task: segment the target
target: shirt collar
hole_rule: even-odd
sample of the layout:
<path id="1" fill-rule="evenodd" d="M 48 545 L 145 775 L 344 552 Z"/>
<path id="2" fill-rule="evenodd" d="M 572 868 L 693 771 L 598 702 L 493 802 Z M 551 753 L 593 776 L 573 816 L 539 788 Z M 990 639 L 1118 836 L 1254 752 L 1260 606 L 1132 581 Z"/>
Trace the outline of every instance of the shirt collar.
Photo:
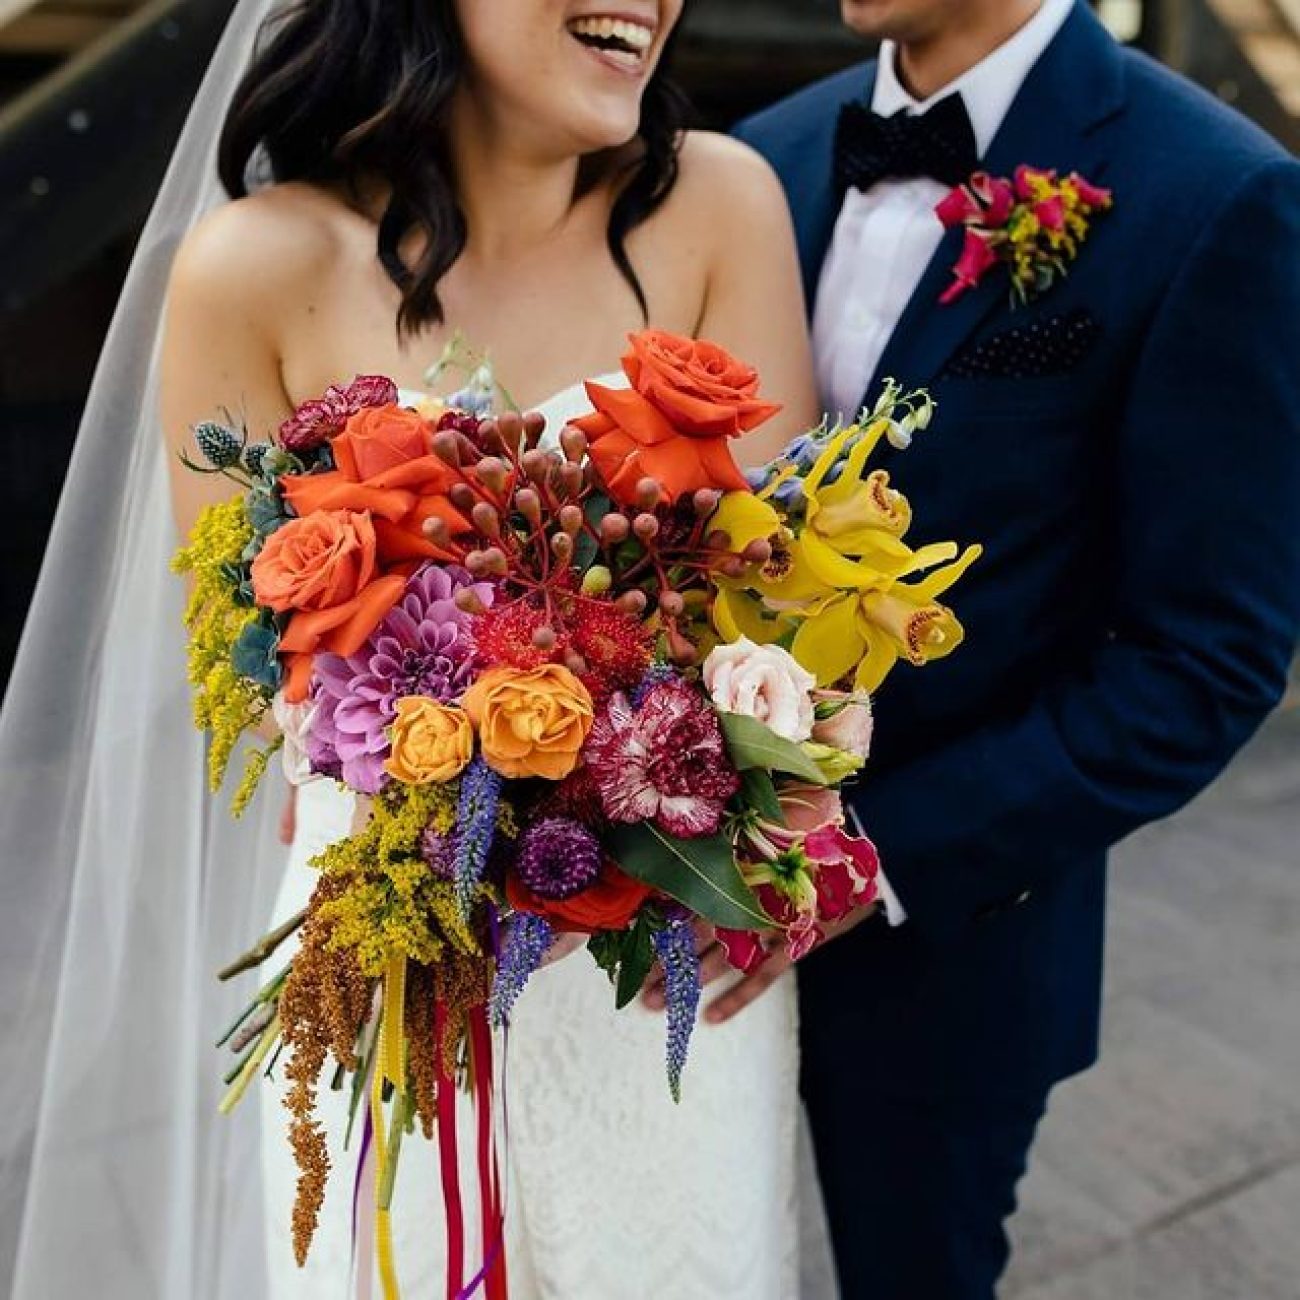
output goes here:
<path id="1" fill-rule="evenodd" d="M 873 112 L 889 117 L 902 110 L 922 113 L 939 100 L 958 91 L 962 96 L 972 124 L 980 157 L 987 152 L 1027 75 L 1070 15 L 1075 0 L 1044 0 L 1035 15 L 1010 38 L 958 78 L 923 101 L 916 100 L 902 85 L 895 67 L 897 51 L 894 41 L 882 42 L 871 104 Z"/>

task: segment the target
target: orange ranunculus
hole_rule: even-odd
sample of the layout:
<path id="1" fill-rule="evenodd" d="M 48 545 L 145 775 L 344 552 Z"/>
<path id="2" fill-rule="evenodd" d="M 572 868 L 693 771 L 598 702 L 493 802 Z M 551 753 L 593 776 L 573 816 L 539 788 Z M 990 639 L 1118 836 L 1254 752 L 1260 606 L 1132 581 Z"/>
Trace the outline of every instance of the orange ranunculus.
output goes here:
<path id="1" fill-rule="evenodd" d="M 287 523 L 270 536 L 250 567 L 256 602 L 292 617 L 279 643 L 289 671 L 285 694 L 290 703 L 306 697 L 312 655 L 321 650 L 347 655 L 354 653 L 403 593 L 406 578 L 399 574 L 382 575 L 378 567 L 375 529 L 369 515 L 345 510 L 326 510 Z"/>
<path id="2" fill-rule="evenodd" d="M 396 701 L 396 715 L 391 734 L 391 755 L 385 763 L 385 770 L 399 781 L 414 785 L 449 782 L 460 774 L 471 760 L 473 753 L 473 733 L 469 720 L 463 710 L 424 696 L 407 696 Z"/>
<path id="3" fill-rule="evenodd" d="M 508 900 L 514 909 L 540 914 L 559 932 L 582 933 L 627 929 L 642 905 L 653 894 L 651 888 L 632 878 L 611 862 L 606 861 L 597 881 L 577 894 L 561 900 L 543 899 L 529 890 L 513 871 L 508 874 L 506 889 Z"/>
<path id="4" fill-rule="evenodd" d="M 362 408 L 348 420 L 345 430 L 330 443 L 337 469 L 329 472 L 280 478 L 289 505 L 300 517 L 322 510 L 369 511 L 374 517 L 379 561 L 384 566 L 415 559 L 445 558 L 444 553 L 423 536 L 422 524 L 435 515 L 444 519 L 453 533 L 467 531 L 469 522 L 450 504 L 446 494 L 460 475 L 432 452 L 432 424 L 416 412 L 394 405 Z"/>
<path id="5" fill-rule="evenodd" d="M 506 778 L 540 777 L 560 781 L 574 770 L 593 720 L 594 706 L 588 690 L 568 668 L 553 663 L 526 671 L 508 667 L 489 668 L 464 695 L 462 704 L 478 732 L 485 762 Z"/>
<path id="6" fill-rule="evenodd" d="M 590 456 L 612 496 L 622 505 L 630 502 L 641 477 L 655 478 L 673 500 L 699 488 L 744 491 L 749 489 L 727 446 L 727 440 L 755 428 L 781 408 L 757 398 L 758 374 L 715 345 L 652 330 L 630 335 L 631 349 L 622 362 L 632 389 L 612 389 L 590 382 L 585 387 L 596 413 L 573 422 L 590 440 Z"/>

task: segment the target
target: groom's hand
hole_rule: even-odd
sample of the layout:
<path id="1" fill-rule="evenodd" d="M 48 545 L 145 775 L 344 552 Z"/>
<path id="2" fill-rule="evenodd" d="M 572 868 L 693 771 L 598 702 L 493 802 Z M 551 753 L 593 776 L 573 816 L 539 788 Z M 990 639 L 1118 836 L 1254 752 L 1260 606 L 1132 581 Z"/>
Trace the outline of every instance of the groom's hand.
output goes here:
<path id="1" fill-rule="evenodd" d="M 721 1024 L 733 1018 L 772 987 L 794 964 L 782 944 L 773 950 L 763 965 L 751 974 L 742 977 L 707 1005 L 703 1017 L 709 1024 Z M 697 949 L 701 958 L 701 983 L 707 987 L 735 969 L 728 963 L 711 925 L 703 922 L 696 922 Z M 873 903 L 824 928 L 823 944 L 843 935 L 876 913 L 880 905 Z M 642 993 L 643 1004 L 651 1010 L 664 1010 L 663 971 L 657 965 Z M 773 935 L 773 943 L 779 943 L 779 935 Z"/>

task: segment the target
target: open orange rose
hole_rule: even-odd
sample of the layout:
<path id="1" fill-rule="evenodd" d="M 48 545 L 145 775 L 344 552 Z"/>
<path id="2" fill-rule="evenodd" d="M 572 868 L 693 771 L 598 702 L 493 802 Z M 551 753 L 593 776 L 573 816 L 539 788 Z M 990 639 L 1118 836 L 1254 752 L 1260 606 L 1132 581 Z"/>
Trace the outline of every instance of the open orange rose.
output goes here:
<path id="1" fill-rule="evenodd" d="M 629 335 L 630 351 L 623 359 L 623 368 L 633 388 L 665 414 L 680 433 L 695 437 L 725 436 L 734 437 L 754 429 L 779 412 L 781 406 L 758 399 L 759 373 L 714 343 L 686 338 L 662 331 L 648 330 Z"/>
<path id="2" fill-rule="evenodd" d="M 508 876 L 506 889 L 508 900 L 514 909 L 542 915 L 557 932 L 584 933 L 626 929 L 653 891 L 607 860 L 596 882 L 575 895 L 559 900 L 542 898 L 534 893 L 511 871 Z"/>
<path id="3" fill-rule="evenodd" d="M 622 362 L 632 389 L 611 389 L 591 382 L 585 388 L 596 412 L 573 422 L 588 438 L 591 458 L 615 501 L 629 504 L 641 477 L 652 477 L 674 499 L 700 488 L 747 491 L 747 484 L 728 447 L 727 440 L 757 427 L 781 408 L 757 398 L 758 374 L 716 345 L 652 330 L 630 335 L 631 349 Z"/>
<path id="4" fill-rule="evenodd" d="M 394 405 L 364 408 L 350 417 L 344 431 L 330 442 L 337 469 L 324 473 L 281 477 L 287 502 L 300 517 L 322 510 L 369 511 L 374 517 L 378 559 L 383 566 L 414 559 L 445 558 L 444 553 L 423 536 L 422 525 L 434 515 L 443 518 L 453 533 L 468 531 L 468 521 L 450 504 L 446 494 L 460 475 L 432 452 L 433 431 L 430 422 L 416 412 Z"/>
<path id="5" fill-rule="evenodd" d="M 344 510 L 327 510 L 288 522 L 270 536 L 250 567 L 256 602 L 292 618 L 279 643 L 289 671 L 285 691 L 287 702 L 299 702 L 306 697 L 312 655 L 323 650 L 346 656 L 355 653 L 402 593 L 406 578 L 400 574 L 382 574 L 378 567 L 375 529 L 368 514 Z"/>
<path id="6" fill-rule="evenodd" d="M 486 671 L 467 691 L 461 703 L 479 734 L 484 760 L 506 778 L 540 777 L 558 782 L 575 770 L 595 712 L 588 689 L 567 667 L 551 663 L 526 671 L 503 666 Z"/>

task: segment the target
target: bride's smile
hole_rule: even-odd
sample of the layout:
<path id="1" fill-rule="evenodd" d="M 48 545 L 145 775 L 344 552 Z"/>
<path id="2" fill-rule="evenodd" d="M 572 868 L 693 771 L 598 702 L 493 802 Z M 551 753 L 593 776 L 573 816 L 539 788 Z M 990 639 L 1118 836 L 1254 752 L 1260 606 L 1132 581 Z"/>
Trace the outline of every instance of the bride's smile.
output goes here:
<path id="1" fill-rule="evenodd" d="M 571 19 L 567 25 L 568 31 L 587 51 L 605 65 L 620 73 L 643 74 L 656 37 L 657 23 L 645 17 L 616 16 L 593 14 Z"/>

